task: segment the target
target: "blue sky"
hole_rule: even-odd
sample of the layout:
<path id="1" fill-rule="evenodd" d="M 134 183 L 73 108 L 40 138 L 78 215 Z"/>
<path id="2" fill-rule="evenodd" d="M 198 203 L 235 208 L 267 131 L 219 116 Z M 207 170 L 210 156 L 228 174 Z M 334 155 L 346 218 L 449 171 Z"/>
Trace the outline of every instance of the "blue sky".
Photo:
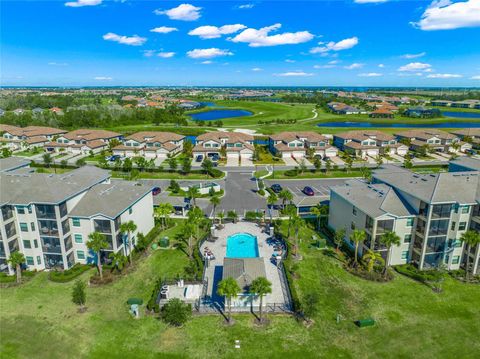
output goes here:
<path id="1" fill-rule="evenodd" d="M 69 2 L 61 1 L 2 1 L 1 22 L 1 81 L 2 85 L 101 86 L 132 85 L 222 85 L 253 86 L 257 85 L 352 86 L 480 86 L 480 0 L 456 1 L 445 0 L 435 1 L 356 0 L 342 1 L 246 1 L 130 1 L 74 0 Z"/>

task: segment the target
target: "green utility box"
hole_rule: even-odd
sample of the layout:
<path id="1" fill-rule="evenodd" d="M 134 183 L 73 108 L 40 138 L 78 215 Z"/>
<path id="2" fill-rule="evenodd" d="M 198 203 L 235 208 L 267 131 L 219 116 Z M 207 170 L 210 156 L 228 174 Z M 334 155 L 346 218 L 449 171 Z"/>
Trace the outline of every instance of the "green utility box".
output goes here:
<path id="1" fill-rule="evenodd" d="M 169 245 L 169 241 L 168 237 L 165 237 L 159 240 L 159 246 L 163 248 L 167 248 Z"/>
<path id="2" fill-rule="evenodd" d="M 371 318 L 367 318 L 367 319 L 358 320 L 354 323 L 359 327 L 362 328 L 362 327 L 366 327 L 375 325 L 375 320 Z"/>
<path id="3" fill-rule="evenodd" d="M 140 298 L 130 298 L 127 300 L 127 304 L 130 305 L 136 304 L 137 305 L 141 305 L 143 304 L 143 300 Z"/>

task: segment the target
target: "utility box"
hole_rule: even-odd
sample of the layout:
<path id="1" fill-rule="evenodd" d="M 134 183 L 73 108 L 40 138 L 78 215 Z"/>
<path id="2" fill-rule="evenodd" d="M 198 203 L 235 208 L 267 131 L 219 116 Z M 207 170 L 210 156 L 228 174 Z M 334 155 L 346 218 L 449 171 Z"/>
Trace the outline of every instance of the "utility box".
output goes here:
<path id="1" fill-rule="evenodd" d="M 159 240 L 159 246 L 162 248 L 167 248 L 169 245 L 169 241 L 168 237 L 165 237 Z"/>
<path id="2" fill-rule="evenodd" d="M 375 324 L 375 320 L 371 318 L 366 318 L 368 319 L 364 319 L 355 321 L 355 324 L 359 327 L 361 328 L 370 326 L 374 326 Z"/>

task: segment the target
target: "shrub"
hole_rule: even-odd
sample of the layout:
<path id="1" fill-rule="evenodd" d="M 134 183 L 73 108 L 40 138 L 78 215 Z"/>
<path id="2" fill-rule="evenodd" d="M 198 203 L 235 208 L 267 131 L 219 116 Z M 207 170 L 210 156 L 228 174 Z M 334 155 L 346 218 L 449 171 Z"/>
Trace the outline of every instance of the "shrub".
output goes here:
<path id="1" fill-rule="evenodd" d="M 186 323 L 192 314 L 192 308 L 190 304 L 185 304 L 179 298 L 174 298 L 164 305 L 161 311 L 161 318 L 166 322 L 171 325 L 176 326 L 181 326 Z"/>
<path id="2" fill-rule="evenodd" d="M 209 175 L 213 177 L 214 178 L 218 178 L 222 177 L 223 173 L 221 170 L 214 168 L 210 170 Z"/>
<path id="3" fill-rule="evenodd" d="M 91 266 L 77 263 L 71 268 L 67 270 L 63 271 L 53 271 L 49 272 L 49 276 L 48 277 L 51 281 L 56 282 L 62 283 L 71 281 L 72 280 L 91 268 Z"/>
<path id="4" fill-rule="evenodd" d="M 261 196 L 265 196 L 265 190 L 263 189 L 259 189 L 257 193 Z"/>
<path id="5" fill-rule="evenodd" d="M 75 283 L 74 287 L 72 289 L 72 302 L 75 304 L 79 305 L 81 308 L 85 305 L 86 301 L 86 286 L 84 282 L 78 279 Z"/>
<path id="6" fill-rule="evenodd" d="M 399 273 L 407 276 L 413 279 L 423 283 L 434 282 L 438 281 L 444 274 L 442 272 L 435 270 L 430 270 L 422 271 L 417 268 L 411 264 L 407 264 L 403 265 L 398 265 L 393 268 Z"/>
<path id="7" fill-rule="evenodd" d="M 296 177 L 298 174 L 298 170 L 296 169 L 290 169 L 292 170 L 288 170 L 284 172 L 284 175 L 288 177 Z"/>

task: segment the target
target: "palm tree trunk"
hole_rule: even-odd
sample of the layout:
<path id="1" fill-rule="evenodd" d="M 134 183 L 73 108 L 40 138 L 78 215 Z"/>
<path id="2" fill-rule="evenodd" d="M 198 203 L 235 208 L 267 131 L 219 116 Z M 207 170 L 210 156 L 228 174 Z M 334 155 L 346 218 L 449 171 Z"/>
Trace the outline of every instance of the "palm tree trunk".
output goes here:
<path id="1" fill-rule="evenodd" d="M 21 268 L 20 264 L 17 264 L 16 267 L 16 282 L 19 283 L 21 282 Z"/>
<path id="2" fill-rule="evenodd" d="M 262 311 L 263 303 L 263 297 L 261 294 L 260 299 L 260 305 L 259 314 L 260 322 L 264 321 L 262 320 L 263 318 L 262 319 L 263 309 Z"/>
<path id="3" fill-rule="evenodd" d="M 466 259 L 465 276 L 465 280 L 468 281 L 469 279 L 469 273 L 468 271 L 469 267 L 470 251 L 470 245 L 467 245 L 467 254 Z"/>
<path id="4" fill-rule="evenodd" d="M 228 308 L 229 306 L 228 322 L 231 322 L 231 303 L 232 299 L 230 296 L 228 302 L 229 303 Z"/>
<path id="5" fill-rule="evenodd" d="M 355 264 L 359 263 L 357 262 L 358 250 L 358 243 L 356 243 L 355 246 L 355 256 L 354 260 Z"/>
<path id="6" fill-rule="evenodd" d="M 132 244 L 130 232 L 128 232 L 128 236 L 129 248 L 129 261 L 131 265 L 132 263 Z"/>
<path id="7" fill-rule="evenodd" d="M 100 252 L 101 251 L 97 252 L 97 266 L 99 273 L 100 279 L 104 279 L 103 278 L 102 266 L 100 256 Z"/>

